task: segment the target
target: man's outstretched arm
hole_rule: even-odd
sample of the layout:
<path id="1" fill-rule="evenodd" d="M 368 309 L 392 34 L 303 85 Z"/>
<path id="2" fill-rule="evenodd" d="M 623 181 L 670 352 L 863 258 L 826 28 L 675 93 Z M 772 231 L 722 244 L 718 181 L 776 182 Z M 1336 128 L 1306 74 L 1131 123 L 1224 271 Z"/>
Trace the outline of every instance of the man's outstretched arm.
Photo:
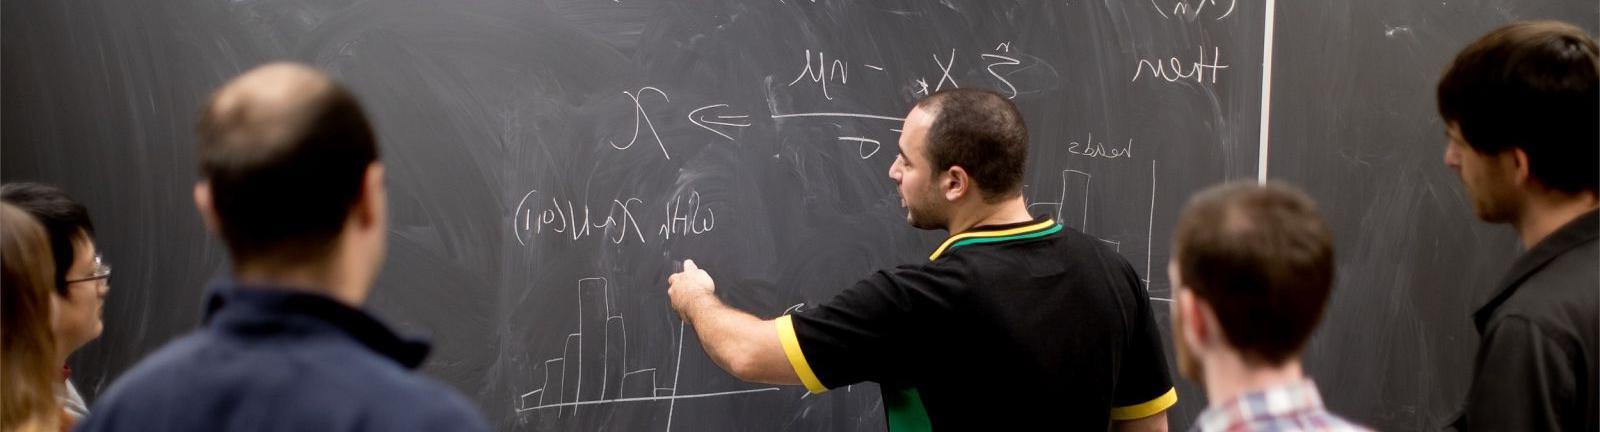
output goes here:
<path id="1" fill-rule="evenodd" d="M 800 385 L 801 381 L 785 354 L 774 321 L 760 319 L 752 315 L 725 305 L 714 295 L 715 287 L 713 279 L 690 260 L 685 260 L 683 272 L 668 276 L 671 305 L 694 330 L 705 351 L 716 364 L 741 380 L 771 384 Z"/>

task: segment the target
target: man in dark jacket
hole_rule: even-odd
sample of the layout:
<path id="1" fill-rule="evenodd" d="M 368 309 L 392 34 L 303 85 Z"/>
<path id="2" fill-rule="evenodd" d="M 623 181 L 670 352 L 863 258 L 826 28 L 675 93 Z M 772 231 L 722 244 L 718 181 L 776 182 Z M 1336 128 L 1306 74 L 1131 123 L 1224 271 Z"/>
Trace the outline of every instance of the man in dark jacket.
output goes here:
<path id="1" fill-rule="evenodd" d="M 1481 340 L 1466 406 L 1454 426 L 1464 430 L 1517 430 L 1521 431 L 1600 430 L 1596 409 L 1600 409 L 1600 335 L 1600 261 L 1599 172 L 1600 134 L 1595 125 L 1600 111 L 1600 53 L 1594 40 L 1581 29 L 1559 22 L 1515 23 L 1492 31 L 1460 52 L 1438 86 L 1438 103 L 1449 137 L 1444 162 L 1458 173 L 1479 217 L 1487 222 L 1512 224 L 1526 250 L 1496 286 L 1480 300 L 1473 319 Z"/>
<path id="2" fill-rule="evenodd" d="M 386 195 L 374 134 L 355 98 L 322 73 L 297 64 L 270 64 L 245 73 L 216 92 L 199 123 L 199 158 L 203 177 L 194 190 L 195 201 L 209 229 L 220 234 L 233 259 L 233 278 L 213 288 L 217 307 L 207 310 L 206 326 L 160 349 L 125 375 L 105 394 L 80 430 L 197 431 L 240 430 L 283 431 L 327 431 L 488 430 L 481 417 L 467 401 L 449 387 L 413 372 L 427 354 L 427 344 L 405 340 L 361 309 L 385 255 Z"/>

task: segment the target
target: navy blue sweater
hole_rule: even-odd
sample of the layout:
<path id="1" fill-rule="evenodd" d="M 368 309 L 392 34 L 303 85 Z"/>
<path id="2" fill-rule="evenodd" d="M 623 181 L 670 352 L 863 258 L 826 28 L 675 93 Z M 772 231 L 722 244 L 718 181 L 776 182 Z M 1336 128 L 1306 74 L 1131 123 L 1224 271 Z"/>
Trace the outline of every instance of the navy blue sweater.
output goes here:
<path id="1" fill-rule="evenodd" d="M 368 314 L 325 297 L 272 287 L 225 283 L 212 287 L 220 306 L 208 311 L 204 327 L 161 348 L 124 375 L 94 406 L 79 431 L 211 431 L 234 430 L 267 431 L 471 431 L 489 430 L 480 414 L 454 389 L 414 372 L 429 352 L 428 344 L 404 339 Z"/>

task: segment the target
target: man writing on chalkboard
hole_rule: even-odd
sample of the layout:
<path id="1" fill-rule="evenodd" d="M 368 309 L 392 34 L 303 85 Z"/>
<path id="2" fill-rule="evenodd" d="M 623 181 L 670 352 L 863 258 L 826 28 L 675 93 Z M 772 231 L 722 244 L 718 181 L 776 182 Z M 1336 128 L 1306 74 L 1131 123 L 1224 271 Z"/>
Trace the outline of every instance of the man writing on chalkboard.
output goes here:
<path id="1" fill-rule="evenodd" d="M 1437 103 L 1449 136 L 1443 161 L 1459 175 L 1478 217 L 1487 222 L 1512 224 L 1526 249 L 1492 291 L 1476 299 L 1473 321 L 1482 338 L 1465 407 L 1455 426 L 1464 430 L 1600 430 L 1600 283 L 1600 214 L 1600 168 L 1596 168 L 1600 155 L 1600 52 L 1594 39 L 1575 26 L 1554 21 L 1511 24 L 1487 34 L 1460 52 L 1437 86 Z"/>
<path id="2" fill-rule="evenodd" d="M 1335 272 L 1332 236 L 1310 198 L 1290 187 L 1273 183 L 1259 185 L 1252 182 L 1215 186 L 1194 196 L 1184 210 L 1177 225 L 1168 273 L 1173 286 L 1172 337 L 1181 374 L 1205 387 L 1210 405 L 1197 418 L 1194 429 L 1201 432 L 1300 431 L 1362 431 L 1367 430 L 1332 414 L 1324 407 L 1318 387 L 1304 375 L 1299 356 L 1319 323 L 1332 290 Z"/>
<path id="3" fill-rule="evenodd" d="M 878 271 L 825 303 L 769 321 L 726 306 L 716 296 L 710 275 L 686 260 L 683 272 L 669 276 L 671 305 L 693 326 L 708 355 L 719 365 L 743 380 L 780 384 L 802 384 L 814 394 L 866 380 L 880 383 L 890 430 L 1039 428 L 1166 430 L 1165 412 L 1176 400 L 1147 295 L 1138 276 L 1124 258 L 1094 238 L 1028 214 L 1020 191 L 1028 150 L 1027 130 L 1014 104 L 994 92 L 960 88 L 936 93 L 918 102 L 904 121 L 899 156 L 888 171 L 901 194 L 909 223 L 919 229 L 944 229 L 952 235 L 932 252 L 929 262 Z"/>
<path id="4" fill-rule="evenodd" d="M 199 123 L 199 158 L 202 178 L 194 190 L 194 199 L 209 229 L 219 233 L 232 258 L 232 278 L 213 291 L 225 298 L 208 316 L 204 327 L 163 347 L 126 373 L 103 397 L 80 430 L 177 431 L 259 430 L 290 431 L 393 431 L 488 430 L 477 411 L 452 388 L 412 372 L 426 357 L 428 345 L 399 337 L 385 325 L 361 309 L 383 260 L 386 237 L 386 195 L 375 135 L 355 98 L 320 72 L 301 65 L 279 63 L 259 67 L 230 82 L 214 94 Z"/>

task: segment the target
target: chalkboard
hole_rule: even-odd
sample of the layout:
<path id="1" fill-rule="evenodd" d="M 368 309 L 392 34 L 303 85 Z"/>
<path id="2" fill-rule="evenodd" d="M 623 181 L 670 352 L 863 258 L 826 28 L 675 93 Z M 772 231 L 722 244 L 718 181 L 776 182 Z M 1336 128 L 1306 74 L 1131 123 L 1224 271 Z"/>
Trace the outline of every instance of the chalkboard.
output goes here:
<path id="1" fill-rule="evenodd" d="M 899 120 L 920 95 L 943 88 L 982 86 L 1015 98 L 1034 138 L 1025 193 L 1032 209 L 1103 240 L 1124 255 L 1145 279 L 1165 329 L 1167 241 L 1186 196 L 1212 183 L 1258 176 L 1267 8 L 1263 2 L 1234 0 L 1035 1 L 619 0 L 121 1 L 16 1 L 3 3 L 3 180 L 60 184 L 89 206 L 99 226 L 99 245 L 118 270 L 105 311 L 106 332 L 71 361 L 80 387 L 93 399 L 142 356 L 197 325 L 203 284 L 227 274 L 225 251 L 204 233 L 189 198 L 196 171 L 192 124 L 210 90 L 243 71 L 269 60 L 294 59 L 325 69 L 357 93 L 378 129 L 389 177 L 391 225 L 389 256 L 369 307 L 404 330 L 431 335 L 437 346 L 424 371 L 468 394 L 497 428 L 541 430 L 878 430 L 884 426 L 877 386 L 866 383 L 810 397 L 800 389 L 739 383 L 713 365 L 667 305 L 664 280 L 677 260 L 693 258 L 713 273 L 726 302 L 764 317 L 821 302 L 877 268 L 922 261 L 944 234 L 908 228 L 886 170 L 896 154 Z M 1206 402 L 1185 382 L 1172 415 L 1174 429 L 1185 429 Z M 1276 94 L 1292 99 L 1323 92 L 1310 73 Z M 1356 418 L 1394 426 L 1419 415 L 1371 409 Z M 1410 380 L 1412 369 L 1344 381 Z M 1357 405 L 1336 387 L 1329 390 L 1338 407 Z"/>
<path id="2" fill-rule="evenodd" d="M 1486 1 L 1429 2 L 1391 1 L 1279 2 L 1274 49 L 1268 175 L 1304 186 L 1319 203 L 1335 235 L 1339 272 L 1333 299 L 1321 329 L 1307 353 L 1307 372 L 1317 378 L 1329 406 L 1383 430 L 1436 430 L 1448 424 L 1466 394 L 1478 337 L 1470 317 L 1521 250 L 1510 226 L 1491 226 L 1475 220 L 1470 200 L 1453 172 L 1443 165 L 1444 126 L 1435 109 L 1434 85 L 1459 50 L 1494 28 L 1516 20 L 1555 19 L 1573 23 L 1593 34 L 1600 29 L 1600 6 L 1592 1 Z"/>

